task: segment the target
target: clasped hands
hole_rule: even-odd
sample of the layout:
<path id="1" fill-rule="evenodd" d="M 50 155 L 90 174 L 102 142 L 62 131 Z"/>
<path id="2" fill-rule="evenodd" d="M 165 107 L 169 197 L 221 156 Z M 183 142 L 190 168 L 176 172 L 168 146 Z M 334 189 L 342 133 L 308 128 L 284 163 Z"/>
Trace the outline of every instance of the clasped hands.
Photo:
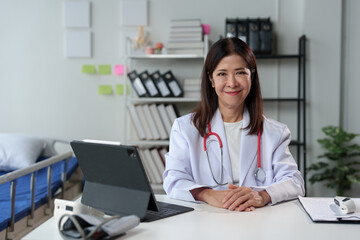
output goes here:
<path id="1" fill-rule="evenodd" d="M 260 191 L 256 191 L 244 186 L 239 187 L 239 186 L 228 184 L 228 190 L 215 190 L 208 188 L 204 188 L 194 189 L 190 191 L 196 200 L 203 201 L 211 205 L 216 207 L 223 208 L 233 211 L 254 211 L 256 207 L 261 207 L 265 205 L 271 201 L 269 194 L 264 190 Z"/>

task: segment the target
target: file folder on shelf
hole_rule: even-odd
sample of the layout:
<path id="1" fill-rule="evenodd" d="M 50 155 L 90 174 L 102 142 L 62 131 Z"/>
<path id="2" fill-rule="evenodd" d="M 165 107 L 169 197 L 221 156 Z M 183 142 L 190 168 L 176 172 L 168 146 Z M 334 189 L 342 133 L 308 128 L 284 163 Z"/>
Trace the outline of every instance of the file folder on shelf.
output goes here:
<path id="1" fill-rule="evenodd" d="M 132 120 L 137 134 L 139 139 L 142 140 L 146 139 L 146 136 L 145 131 L 138 115 L 134 105 L 128 105 L 128 109 Z"/>
<path id="2" fill-rule="evenodd" d="M 139 74 L 139 78 L 140 78 L 147 91 L 151 98 L 152 97 L 156 97 L 160 96 L 159 90 L 157 88 L 155 84 L 151 78 L 148 72 L 146 70 Z"/>
<path id="3" fill-rule="evenodd" d="M 166 82 L 162 77 L 160 72 L 158 71 L 156 71 L 150 75 L 151 78 L 159 90 L 160 93 L 162 97 L 171 97 L 172 95 L 170 91 L 169 87 Z"/>
<path id="4" fill-rule="evenodd" d="M 128 74 L 128 78 L 129 78 L 132 85 L 135 90 L 136 94 L 140 97 L 147 97 L 148 95 L 147 91 L 143 83 L 140 79 L 136 71 L 135 70 L 129 73 Z"/>
<path id="5" fill-rule="evenodd" d="M 142 107 L 142 105 L 136 105 L 135 108 L 136 111 L 138 116 L 139 116 L 140 122 L 144 130 L 146 137 L 147 140 L 154 140 L 154 136 L 152 134 L 147 117 L 146 117 Z"/>
<path id="6" fill-rule="evenodd" d="M 172 73 L 170 69 L 169 71 L 163 74 L 163 77 L 167 83 L 171 91 L 173 96 L 175 97 L 179 97 L 183 96 L 183 90 L 179 84 L 179 83 L 175 77 Z"/>
<path id="7" fill-rule="evenodd" d="M 259 27 L 260 29 L 259 21 L 257 20 L 250 20 L 249 23 L 249 40 L 248 44 L 255 54 L 256 53 L 260 51 L 260 42 Z"/>

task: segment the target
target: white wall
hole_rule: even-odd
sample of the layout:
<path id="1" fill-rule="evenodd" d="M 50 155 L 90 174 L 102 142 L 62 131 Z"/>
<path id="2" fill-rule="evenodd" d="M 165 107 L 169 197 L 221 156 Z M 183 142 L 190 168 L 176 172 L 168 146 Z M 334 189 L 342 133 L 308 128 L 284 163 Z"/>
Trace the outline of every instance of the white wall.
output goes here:
<path id="1" fill-rule="evenodd" d="M 339 125 L 340 115 L 340 69 L 341 61 L 340 57 L 341 51 L 341 1 L 336 0 L 325 1 L 321 0 L 315 1 L 306 1 L 304 15 L 304 30 L 309 39 L 308 42 L 307 89 L 307 95 L 308 99 L 307 104 L 308 108 L 307 127 L 308 138 L 309 142 L 307 148 L 309 153 L 308 156 L 309 164 L 317 160 L 317 156 L 323 151 L 316 139 L 324 137 L 321 128 L 328 125 Z M 322 183 L 312 185 L 308 184 L 307 193 L 311 195 L 319 196 L 329 194 L 334 194 L 323 187 Z"/>
<path id="2" fill-rule="evenodd" d="M 343 48 L 343 54 L 344 58 L 343 61 L 342 76 L 341 80 L 342 84 L 342 102 L 340 114 L 344 129 L 351 132 L 360 134 L 360 112 L 359 108 L 360 98 L 360 83 L 359 79 L 360 75 L 360 69 L 358 65 L 360 53 L 360 48 L 359 44 L 360 40 L 360 31 L 359 27 L 360 17 L 359 13 L 360 11 L 360 1 L 352 0 L 344 0 L 344 25 Z M 354 185 L 352 192 L 358 196 L 360 196 L 360 185 Z M 360 145 L 360 137 L 357 137 L 355 142 Z"/>
<path id="3" fill-rule="evenodd" d="M 81 65 L 86 64 L 117 64 L 123 62 L 122 41 L 123 32 L 137 28 L 122 27 L 120 23 L 121 0 L 91 0 L 92 5 L 93 59 L 69 59 L 64 57 L 64 38 L 66 30 L 63 26 L 63 0 L 48 1 L 44 0 L 1 0 L 0 5 L 0 108 L 2 112 L 0 119 L 0 132 L 16 132 L 70 139 L 79 139 L 88 138 L 114 140 L 122 140 L 122 127 L 123 97 L 118 95 L 106 96 L 98 95 L 97 90 L 98 85 L 123 83 L 123 77 L 107 76 L 89 76 L 81 74 Z M 340 124 L 341 35 L 342 1 L 338 0 L 232 0 L 220 1 L 196 0 L 149 0 L 149 26 L 145 28 L 150 32 L 153 42 L 165 42 L 168 36 L 169 20 L 177 18 L 201 18 L 202 22 L 211 25 L 210 40 L 215 41 L 224 33 L 225 18 L 246 17 L 271 17 L 276 34 L 278 53 L 298 53 L 298 38 L 305 33 L 308 39 L 307 76 L 307 110 L 308 159 L 310 164 L 321 151 L 316 140 L 322 136 L 320 128 L 330 124 Z M 259 62 L 261 80 L 265 97 L 290 96 L 294 94 L 293 81 L 297 79 L 296 64 L 280 61 L 270 62 Z M 360 132 L 360 127 L 356 120 L 360 114 L 356 104 L 358 84 L 356 62 L 357 43 L 359 39 L 359 30 L 351 33 L 347 32 L 346 79 L 344 99 L 344 105 L 349 106 L 344 115 L 346 128 L 351 131 Z M 359 3 L 350 0 L 346 10 L 348 28 L 355 29 L 358 21 Z M 287 123 L 293 132 L 296 124 L 291 121 L 294 113 L 284 114 L 275 108 L 268 111 L 269 115 Z M 194 67 L 183 69 L 173 64 L 170 68 L 184 76 L 199 76 L 201 69 Z M 307 191 L 311 195 L 334 195 L 320 185 L 309 186 Z"/>
<path id="4" fill-rule="evenodd" d="M 92 14 L 93 46 L 94 59 L 68 59 L 64 57 L 64 46 L 65 30 L 63 26 L 63 1 L 48 1 L 44 0 L 22 1 L 12 1 L 8 0 L 0 2 L 0 29 L 1 33 L 0 48 L 0 94 L 2 114 L 1 113 L 0 127 L 2 132 L 17 132 L 71 139 L 94 138 L 101 138 L 118 139 L 120 134 L 120 117 L 121 99 L 114 97 L 104 97 L 97 94 L 97 86 L 102 83 L 115 82 L 119 80 L 114 77 L 89 77 L 81 74 L 81 64 L 116 64 L 119 58 L 118 49 L 118 1 L 106 1 L 106 4 L 102 4 L 98 1 L 94 2 Z"/>

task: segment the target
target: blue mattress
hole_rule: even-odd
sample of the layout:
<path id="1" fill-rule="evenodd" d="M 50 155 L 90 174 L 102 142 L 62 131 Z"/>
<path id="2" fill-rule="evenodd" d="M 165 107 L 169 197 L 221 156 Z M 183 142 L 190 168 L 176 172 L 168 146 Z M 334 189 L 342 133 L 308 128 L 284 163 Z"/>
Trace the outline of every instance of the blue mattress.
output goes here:
<path id="1" fill-rule="evenodd" d="M 21 219 L 26 216 L 30 213 L 31 196 L 30 191 L 30 186 L 31 174 L 29 174 L 24 176 L 17 179 L 16 191 L 15 214 L 15 222 Z M 5 183 L 0 186 L 0 231 L 6 228 L 10 225 L 11 204 L 10 201 L 10 183 Z M 47 202 L 47 167 L 37 171 L 35 174 L 36 178 L 35 191 L 35 209 L 39 208 L 42 205 Z M 64 170 L 65 166 L 65 161 L 61 161 L 56 163 L 52 165 L 52 196 L 61 186 L 61 175 Z M 67 179 L 72 175 L 78 166 L 76 158 L 72 157 L 68 164 Z M 0 171 L 0 176 L 5 174 L 9 172 Z"/>

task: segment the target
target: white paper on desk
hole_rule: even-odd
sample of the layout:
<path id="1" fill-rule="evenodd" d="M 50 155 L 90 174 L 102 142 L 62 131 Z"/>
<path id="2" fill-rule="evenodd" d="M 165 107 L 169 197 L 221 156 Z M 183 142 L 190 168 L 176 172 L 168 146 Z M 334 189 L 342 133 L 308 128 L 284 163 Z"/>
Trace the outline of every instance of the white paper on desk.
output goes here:
<path id="1" fill-rule="evenodd" d="M 360 198 L 352 198 L 355 202 L 356 207 L 356 211 L 355 212 L 351 214 L 347 214 L 343 215 L 337 214 L 331 209 L 330 205 L 334 204 L 334 199 L 332 198 L 327 198 L 307 197 L 303 197 L 299 196 L 299 200 L 306 211 L 313 221 L 338 221 L 338 218 L 341 218 L 341 220 L 353 220 L 360 221 Z"/>

